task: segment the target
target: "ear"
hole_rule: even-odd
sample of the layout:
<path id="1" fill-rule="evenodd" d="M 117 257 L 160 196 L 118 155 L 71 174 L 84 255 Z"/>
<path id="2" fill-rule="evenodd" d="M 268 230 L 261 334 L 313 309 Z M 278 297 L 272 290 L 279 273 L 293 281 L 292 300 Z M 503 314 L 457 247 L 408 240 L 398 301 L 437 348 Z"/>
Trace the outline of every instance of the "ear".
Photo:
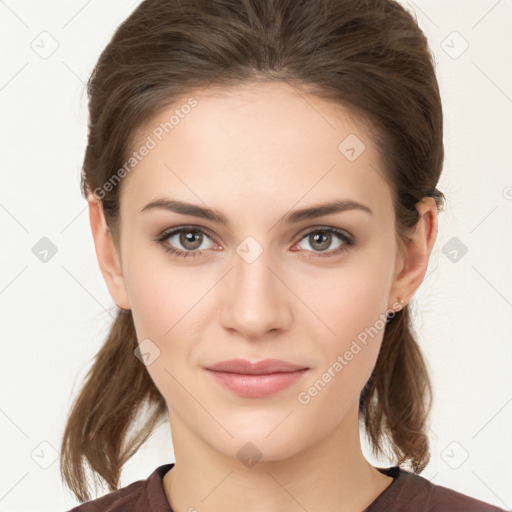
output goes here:
<path id="1" fill-rule="evenodd" d="M 414 294 L 421 284 L 426 273 L 431 252 L 436 239 L 438 230 L 437 207 L 434 198 L 429 197 L 425 197 L 415 206 L 421 216 L 410 237 L 411 239 L 404 244 L 401 254 L 400 251 L 397 256 L 397 263 L 395 269 L 395 275 L 388 300 L 392 304 L 396 302 L 398 298 L 402 298 L 404 302 L 404 306 L 410 301 Z M 388 309 L 393 309 L 390 305 Z"/>
<path id="2" fill-rule="evenodd" d="M 110 231 L 105 220 L 101 201 L 91 195 L 88 200 L 89 208 L 89 218 L 97 257 L 100 268 L 111 296 L 118 307 L 129 310 L 130 306 L 119 255 Z"/>

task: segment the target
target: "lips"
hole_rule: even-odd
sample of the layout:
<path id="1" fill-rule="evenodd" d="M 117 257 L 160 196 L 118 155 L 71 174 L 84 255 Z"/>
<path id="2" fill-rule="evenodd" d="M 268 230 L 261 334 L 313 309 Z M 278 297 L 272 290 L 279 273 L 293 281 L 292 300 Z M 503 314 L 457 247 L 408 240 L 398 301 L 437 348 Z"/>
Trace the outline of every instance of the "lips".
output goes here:
<path id="1" fill-rule="evenodd" d="M 309 368 L 274 359 L 268 359 L 252 363 L 246 360 L 238 359 L 233 359 L 214 364 L 205 368 L 212 378 L 223 387 L 240 396 L 255 398 L 263 398 L 283 390 L 297 383 L 308 372 Z"/>
<path id="2" fill-rule="evenodd" d="M 249 375 L 256 375 L 293 372 L 308 368 L 304 366 L 295 365 L 282 360 L 274 359 L 269 359 L 258 361 L 253 363 L 247 360 L 241 359 L 231 359 L 214 364 L 207 367 L 208 370 L 229 373 L 233 373 Z"/>

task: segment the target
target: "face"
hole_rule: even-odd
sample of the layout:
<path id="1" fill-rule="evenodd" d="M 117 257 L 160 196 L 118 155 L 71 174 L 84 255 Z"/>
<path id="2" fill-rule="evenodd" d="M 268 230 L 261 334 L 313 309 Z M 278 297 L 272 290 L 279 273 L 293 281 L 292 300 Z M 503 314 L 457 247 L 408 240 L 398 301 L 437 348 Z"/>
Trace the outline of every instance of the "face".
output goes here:
<path id="1" fill-rule="evenodd" d="M 225 91 L 196 94 L 193 109 L 174 105 L 154 118 L 140 134 L 134 151 L 152 139 L 155 143 L 122 183 L 120 256 L 126 305 L 131 309 L 139 342 L 148 354 L 147 370 L 168 404 L 171 421 L 217 451 L 234 458 L 246 441 L 254 444 L 266 460 L 282 459 L 303 450 L 339 427 L 353 408 L 376 362 L 384 330 L 386 313 L 396 299 L 391 290 L 398 262 L 391 191 L 382 176 L 381 162 L 363 124 L 344 110 L 312 96 L 302 96 L 286 84 L 245 85 Z M 304 368 L 289 385 L 262 396 L 247 396 L 226 387 L 206 367 L 222 361 L 241 358 L 252 362 L 275 358 Z M 215 212 L 217 218 L 209 218 L 149 204 L 156 201 L 177 201 Z M 292 215 L 300 210 L 347 200 L 362 206 L 323 212 L 320 216 Z M 161 130 L 177 108 L 181 112 L 168 134 Z M 123 301 L 119 292 L 117 304 Z"/>

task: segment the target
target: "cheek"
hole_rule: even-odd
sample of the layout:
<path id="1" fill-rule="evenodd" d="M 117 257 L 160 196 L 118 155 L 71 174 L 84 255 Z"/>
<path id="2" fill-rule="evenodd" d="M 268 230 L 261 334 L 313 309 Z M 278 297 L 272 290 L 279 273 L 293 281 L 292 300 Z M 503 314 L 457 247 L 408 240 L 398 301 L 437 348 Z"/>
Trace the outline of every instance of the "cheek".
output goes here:
<path id="1" fill-rule="evenodd" d="M 295 289 L 312 314 L 305 315 L 304 319 L 310 324 L 312 339 L 318 339 L 318 333 L 322 334 L 322 345 L 337 351 L 341 350 L 360 334 L 376 325 L 382 327 L 379 320 L 386 311 L 392 271 L 390 254 L 375 258 L 372 254 L 368 253 L 359 258 L 348 261 L 327 276 L 325 270 L 310 272 L 307 279 L 302 278 L 297 281 Z"/>
<path id="2" fill-rule="evenodd" d="M 155 346 L 148 344 L 159 356 L 146 368 L 156 385 L 164 396 L 168 396 L 168 388 L 172 388 L 175 397 L 180 389 L 171 376 L 172 374 L 182 382 L 191 363 L 191 354 L 201 335 L 203 327 L 207 323 L 205 305 L 208 300 L 208 294 L 214 283 L 214 278 L 199 275 L 192 267 L 187 269 L 168 263 L 164 250 L 162 255 L 153 249 L 144 249 L 139 246 L 133 248 L 125 262 L 126 271 L 126 284 L 131 306 L 134 324 L 139 344 L 148 338 Z"/>
<path id="3" fill-rule="evenodd" d="M 208 292 L 212 284 L 202 279 L 198 279 L 197 274 L 192 268 L 186 269 L 171 264 L 167 259 L 165 252 L 153 249 L 136 249 L 131 254 L 127 267 L 127 277 L 126 282 L 136 329 L 139 336 L 154 338 L 164 344 L 185 326 L 189 317 L 197 312 L 194 308 Z"/>
<path id="4" fill-rule="evenodd" d="M 392 274 L 391 259 L 394 255 L 376 251 L 367 254 L 352 263 L 343 266 L 327 281 L 319 274 L 309 277 L 307 281 L 302 283 L 301 296 L 306 297 L 308 305 L 317 315 L 309 315 L 307 330 L 312 340 L 316 340 L 314 348 L 322 354 L 311 380 L 320 379 L 317 387 L 323 390 L 323 385 L 330 390 L 325 393 L 323 400 L 327 400 L 327 396 L 356 397 L 371 374 L 379 352 L 386 323 L 386 315 L 390 278 Z M 316 292 L 307 294 L 308 289 Z M 380 257 L 372 256 L 380 253 Z"/>
<path id="5" fill-rule="evenodd" d="M 306 417 L 321 417 L 326 427 L 338 424 L 354 402 L 358 401 L 361 392 L 372 372 L 376 362 L 382 342 L 386 321 L 380 290 L 376 288 L 375 282 L 368 278 L 359 280 L 353 288 L 338 288 L 337 293 L 329 295 L 332 300 L 325 302 L 323 321 L 335 332 L 322 337 L 316 336 L 316 348 L 322 355 L 310 378 L 301 389 L 297 397 L 297 401 Z M 310 435 L 315 435 L 314 427 Z"/>
<path id="6" fill-rule="evenodd" d="M 183 371 L 187 369 L 191 347 L 197 334 L 190 329 L 190 317 L 193 313 L 192 306 L 199 301 L 198 291 L 189 278 L 187 280 L 183 273 L 169 267 L 150 267 L 146 264 L 138 264 L 134 258 L 133 266 L 130 270 L 130 280 L 128 286 L 134 324 L 141 350 L 144 353 L 144 344 L 151 357 L 151 361 L 146 368 L 154 384 L 168 403 L 171 396 L 173 403 L 188 400 L 179 383 L 184 382 Z"/>

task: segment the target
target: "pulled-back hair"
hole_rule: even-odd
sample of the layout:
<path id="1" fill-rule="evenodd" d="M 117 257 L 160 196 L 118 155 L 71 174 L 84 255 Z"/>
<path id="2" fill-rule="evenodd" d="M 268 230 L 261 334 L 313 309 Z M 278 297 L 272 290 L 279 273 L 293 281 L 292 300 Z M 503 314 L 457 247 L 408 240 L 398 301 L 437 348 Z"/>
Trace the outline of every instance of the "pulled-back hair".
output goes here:
<path id="1" fill-rule="evenodd" d="M 119 234 L 119 201 L 121 185 L 105 187 L 129 158 L 137 131 L 162 110 L 203 88 L 222 88 L 265 81 L 284 81 L 301 91 L 343 106 L 368 122 L 393 196 L 396 239 L 400 248 L 420 218 L 415 205 L 424 197 L 433 197 L 441 210 L 446 197 L 436 189 L 444 159 L 442 109 L 433 61 L 426 38 L 412 15 L 394 0 L 144 0 L 118 28 L 101 55 L 88 82 L 89 116 L 88 142 L 83 163 L 81 189 L 86 200 L 93 194 L 101 201 L 105 219 L 115 241 Z M 135 453 L 167 414 L 167 405 L 145 368 L 133 354 L 138 344 L 131 311 L 119 310 L 104 344 L 96 356 L 70 412 L 63 435 L 60 459 L 62 478 L 81 502 L 91 498 L 86 470 L 105 481 L 111 491 L 117 489 L 123 465 Z M 373 372 L 360 396 L 360 417 L 374 453 L 391 455 L 399 465 L 407 464 L 416 472 L 421 472 L 430 459 L 426 422 L 431 406 L 432 392 L 428 374 L 412 325 L 407 305 L 387 322 L 380 352 Z"/>

